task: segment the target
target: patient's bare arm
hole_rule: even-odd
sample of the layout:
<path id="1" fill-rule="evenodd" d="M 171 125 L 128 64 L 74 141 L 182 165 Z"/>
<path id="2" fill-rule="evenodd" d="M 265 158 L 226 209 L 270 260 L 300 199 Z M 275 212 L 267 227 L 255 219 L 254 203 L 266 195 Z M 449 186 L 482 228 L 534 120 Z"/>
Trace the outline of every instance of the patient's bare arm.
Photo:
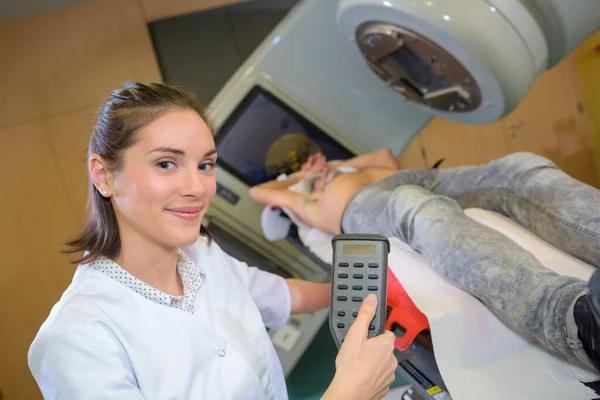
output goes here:
<path id="1" fill-rule="evenodd" d="M 289 203 L 293 203 L 298 199 L 292 194 L 293 201 L 286 193 L 289 193 L 288 188 L 299 181 L 310 175 L 320 173 L 326 166 L 326 159 L 321 153 L 311 155 L 307 161 L 302 165 L 301 170 L 291 177 L 281 181 L 273 180 L 254 186 L 249 191 L 250 197 L 256 201 L 263 204 L 276 204 L 282 206 L 290 206 Z"/>
<path id="2" fill-rule="evenodd" d="M 281 181 L 273 180 L 254 186 L 249 189 L 249 194 L 252 199 L 263 204 L 273 204 L 273 196 L 277 197 L 280 192 L 288 192 L 288 187 L 303 179 L 303 175 L 299 174 L 299 175 Z"/>
<path id="3" fill-rule="evenodd" d="M 301 220 L 308 225 L 315 227 L 319 229 L 326 230 L 326 228 L 323 224 L 324 218 L 323 219 L 322 192 L 314 192 L 309 195 L 302 195 L 284 188 L 279 188 L 275 189 L 267 187 L 260 187 L 256 186 L 250 189 L 250 196 L 256 201 L 268 205 L 275 205 L 289 209 Z"/>

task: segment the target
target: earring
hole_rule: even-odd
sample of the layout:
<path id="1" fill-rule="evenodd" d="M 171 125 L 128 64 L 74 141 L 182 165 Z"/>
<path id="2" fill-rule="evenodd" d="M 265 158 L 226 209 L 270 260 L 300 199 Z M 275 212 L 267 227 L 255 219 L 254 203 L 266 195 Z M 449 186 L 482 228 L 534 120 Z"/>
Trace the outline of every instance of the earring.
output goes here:
<path id="1" fill-rule="evenodd" d="M 100 193 L 103 195 L 101 196 L 107 197 L 108 196 L 108 192 L 104 191 Z"/>

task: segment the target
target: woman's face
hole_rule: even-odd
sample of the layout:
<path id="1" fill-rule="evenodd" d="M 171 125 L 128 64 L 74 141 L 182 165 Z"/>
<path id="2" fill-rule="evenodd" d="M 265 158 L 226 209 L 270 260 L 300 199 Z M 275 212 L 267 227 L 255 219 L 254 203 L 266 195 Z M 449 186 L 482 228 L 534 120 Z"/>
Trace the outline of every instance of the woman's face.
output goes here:
<path id="1" fill-rule="evenodd" d="M 139 131 L 139 141 L 125 151 L 122 168 L 115 176 L 112 187 L 112 199 L 123 241 L 127 243 L 127 235 L 147 239 L 165 247 L 179 247 L 193 244 L 198 238 L 202 219 L 216 192 L 216 175 L 214 169 L 217 156 L 215 144 L 210 129 L 203 120 L 194 110 L 170 110 Z"/>

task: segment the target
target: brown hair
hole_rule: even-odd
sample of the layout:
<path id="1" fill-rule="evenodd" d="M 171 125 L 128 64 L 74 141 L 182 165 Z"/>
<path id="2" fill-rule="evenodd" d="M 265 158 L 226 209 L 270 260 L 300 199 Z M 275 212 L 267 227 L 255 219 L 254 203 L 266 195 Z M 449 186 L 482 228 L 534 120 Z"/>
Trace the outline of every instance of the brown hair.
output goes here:
<path id="1" fill-rule="evenodd" d="M 138 141 L 137 132 L 170 109 L 191 109 L 197 112 L 214 133 L 214 128 L 203 108 L 197 101 L 194 95 L 178 87 L 155 83 L 126 82 L 121 88 L 114 90 L 98 109 L 96 122 L 89 141 L 88 157 L 96 153 L 103 159 L 106 168 L 113 172 L 117 172 L 122 168 L 123 152 Z M 65 244 L 69 247 L 62 254 L 71 254 L 83 251 L 88 252 L 82 258 L 73 261 L 74 264 L 91 262 L 101 257 L 111 258 L 119 253 L 121 245 L 117 220 L 110 198 L 103 197 L 98 191 L 89 176 L 87 217 L 84 229 L 77 237 Z M 203 225 L 199 233 L 211 237 Z"/>

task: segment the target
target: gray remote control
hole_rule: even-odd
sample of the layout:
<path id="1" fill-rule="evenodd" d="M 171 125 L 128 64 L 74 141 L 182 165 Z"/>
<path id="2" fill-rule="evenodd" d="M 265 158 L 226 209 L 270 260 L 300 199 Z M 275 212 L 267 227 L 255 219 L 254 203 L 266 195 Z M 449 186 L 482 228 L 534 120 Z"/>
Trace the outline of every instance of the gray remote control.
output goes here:
<path id="1" fill-rule="evenodd" d="M 367 295 L 373 293 L 378 297 L 378 305 L 375 317 L 369 326 L 368 337 L 373 337 L 385 331 L 387 311 L 387 259 L 390 247 L 388 239 L 384 236 L 371 234 L 343 234 L 335 236 L 332 240 L 333 251 L 331 297 L 329 319 L 330 330 L 339 349 L 350 327 L 356 318 L 360 307 Z"/>

